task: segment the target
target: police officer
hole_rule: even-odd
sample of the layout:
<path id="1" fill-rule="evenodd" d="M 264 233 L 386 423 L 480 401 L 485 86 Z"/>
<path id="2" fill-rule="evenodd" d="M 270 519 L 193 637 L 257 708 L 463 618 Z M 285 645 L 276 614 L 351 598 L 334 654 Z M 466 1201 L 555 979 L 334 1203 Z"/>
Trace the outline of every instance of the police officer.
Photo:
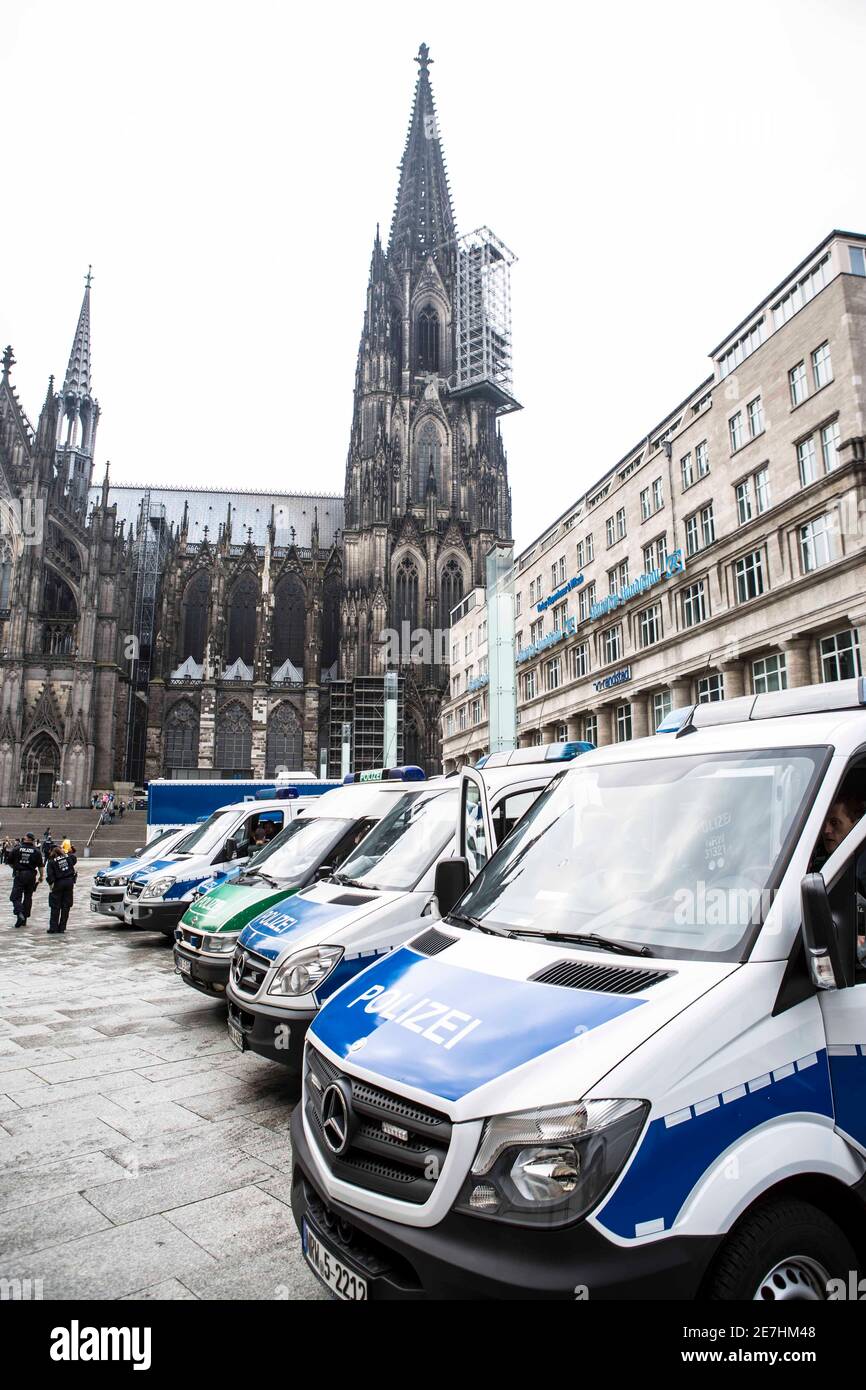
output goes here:
<path id="1" fill-rule="evenodd" d="M 77 875 L 75 869 L 77 859 L 73 850 L 66 854 L 60 847 L 54 846 L 47 864 L 46 874 L 49 886 L 50 922 L 47 934 L 61 934 L 65 932 L 69 915 L 73 902 L 73 890 Z"/>
<path id="2" fill-rule="evenodd" d="M 28 832 L 8 857 L 13 873 L 12 890 L 10 896 L 16 918 L 15 927 L 25 927 L 31 912 L 33 893 L 37 884 L 44 879 L 44 861 L 41 852 L 37 846 L 33 832 Z"/>

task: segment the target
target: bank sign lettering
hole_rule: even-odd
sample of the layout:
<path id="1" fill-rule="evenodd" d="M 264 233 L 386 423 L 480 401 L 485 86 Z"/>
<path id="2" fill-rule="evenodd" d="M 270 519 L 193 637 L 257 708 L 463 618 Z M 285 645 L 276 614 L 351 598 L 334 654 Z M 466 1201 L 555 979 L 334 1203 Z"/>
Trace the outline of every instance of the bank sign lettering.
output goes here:
<path id="1" fill-rule="evenodd" d="M 633 583 L 610 595 L 603 600 L 592 605 L 589 616 L 591 620 L 603 617 L 662 582 L 685 570 L 685 559 L 681 549 L 676 549 L 667 559 L 663 568 L 655 568 L 640 576 Z"/>

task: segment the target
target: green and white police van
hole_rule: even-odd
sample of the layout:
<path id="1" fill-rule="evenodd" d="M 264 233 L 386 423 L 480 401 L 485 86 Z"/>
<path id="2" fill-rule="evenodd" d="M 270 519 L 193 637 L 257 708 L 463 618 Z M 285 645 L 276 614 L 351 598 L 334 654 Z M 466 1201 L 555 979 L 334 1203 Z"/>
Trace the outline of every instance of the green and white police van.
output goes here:
<path id="1" fill-rule="evenodd" d="M 309 1265 L 334 1293 L 349 1298 L 696 1298 L 803 1301 L 844 1298 L 866 1266 L 866 819 L 866 682 L 857 679 L 691 707 L 650 738 L 599 749 L 582 758 L 540 796 L 471 884 L 467 864 L 441 864 L 437 884 L 444 915 L 335 991 L 311 1023 L 305 1051 L 302 1104 L 292 1113 L 293 1207 Z"/>
<path id="2" fill-rule="evenodd" d="M 237 942 L 227 988 L 229 1037 L 239 1048 L 251 1050 L 280 1063 L 299 1078 L 306 1029 L 330 994 L 372 960 L 396 950 L 423 920 L 439 917 L 434 887 L 437 862 L 459 847 L 474 873 L 485 861 L 493 845 L 502 841 L 539 793 L 568 763 L 592 745 L 571 742 L 490 755 L 460 776 L 436 777 L 405 791 L 332 877 L 296 894 L 288 903 L 265 910 L 247 924 Z"/>
<path id="3" fill-rule="evenodd" d="M 175 967 L 187 984 L 214 997 L 224 997 L 233 953 L 239 934 L 249 921 L 321 878 L 330 877 L 407 788 L 425 780 L 422 768 L 408 766 L 383 770 L 377 776 L 327 792 L 310 803 L 303 816 L 292 822 L 266 847 L 255 854 L 238 874 L 229 877 L 191 902 L 175 932 Z"/>

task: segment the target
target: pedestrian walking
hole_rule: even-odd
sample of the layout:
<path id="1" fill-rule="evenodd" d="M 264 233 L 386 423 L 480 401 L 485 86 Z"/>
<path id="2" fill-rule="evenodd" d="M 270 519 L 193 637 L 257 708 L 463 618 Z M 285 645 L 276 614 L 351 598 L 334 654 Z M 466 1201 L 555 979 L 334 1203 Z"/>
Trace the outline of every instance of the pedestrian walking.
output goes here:
<path id="1" fill-rule="evenodd" d="M 15 927 L 26 927 L 32 908 L 32 899 L 35 888 L 44 879 L 44 860 L 33 833 L 27 832 L 18 846 L 14 848 L 8 860 L 13 870 L 12 890 L 10 896 L 15 916 Z"/>
<path id="2" fill-rule="evenodd" d="M 65 934 L 69 914 L 73 903 L 77 859 L 72 846 L 68 853 L 56 846 L 52 850 L 46 869 L 46 875 L 49 887 L 50 922 L 47 934 Z"/>

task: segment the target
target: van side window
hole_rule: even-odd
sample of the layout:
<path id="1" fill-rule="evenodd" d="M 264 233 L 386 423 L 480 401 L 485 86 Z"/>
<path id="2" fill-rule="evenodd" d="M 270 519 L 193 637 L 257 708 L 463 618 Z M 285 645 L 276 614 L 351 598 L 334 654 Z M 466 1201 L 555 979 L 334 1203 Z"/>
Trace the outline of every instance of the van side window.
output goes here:
<path id="1" fill-rule="evenodd" d="M 533 788 L 513 793 L 503 798 L 493 810 L 492 816 L 495 838 L 497 846 L 502 844 L 503 840 L 509 835 L 519 819 L 533 803 L 539 794 L 540 788 Z"/>

